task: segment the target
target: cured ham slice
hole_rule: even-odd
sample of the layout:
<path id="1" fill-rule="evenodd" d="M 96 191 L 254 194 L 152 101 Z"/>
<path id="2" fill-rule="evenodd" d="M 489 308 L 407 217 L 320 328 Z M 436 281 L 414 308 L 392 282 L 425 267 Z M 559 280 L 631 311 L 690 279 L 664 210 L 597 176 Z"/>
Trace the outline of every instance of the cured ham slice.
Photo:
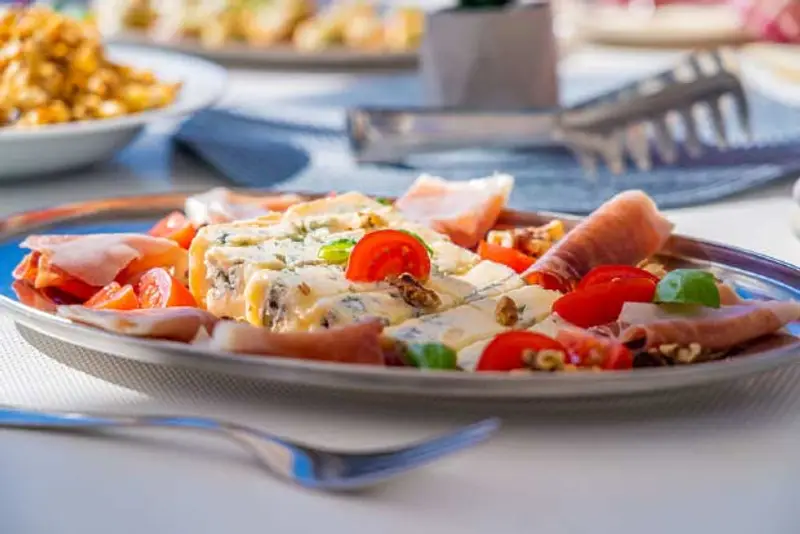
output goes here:
<path id="1" fill-rule="evenodd" d="M 627 191 L 612 198 L 584 220 L 553 246 L 523 275 L 529 283 L 539 284 L 549 289 L 567 290 L 595 266 L 615 264 L 635 265 L 659 251 L 669 238 L 673 225 L 660 214 L 654 202 L 642 191 Z"/>
<path id="2" fill-rule="evenodd" d="M 57 305 L 54 299 L 49 296 L 46 291 L 36 289 L 27 283 L 17 280 L 12 283 L 11 287 L 20 303 L 47 312 L 55 312 Z"/>
<path id="3" fill-rule="evenodd" d="M 697 307 L 679 314 L 672 308 L 653 304 L 633 303 L 626 303 L 620 316 L 620 321 L 629 324 L 618 337 L 622 342 L 646 349 L 668 344 L 684 346 L 695 343 L 708 350 L 724 350 L 769 334 L 775 333 L 788 324 L 800 320 L 800 302 L 790 301 L 750 301 L 746 303 L 716 309 Z"/>
<path id="4" fill-rule="evenodd" d="M 78 280 L 95 287 L 102 287 L 113 281 L 127 267 L 130 273 L 160 266 L 173 267 L 178 275 L 184 272 L 188 263 L 186 251 L 173 241 L 141 234 L 125 233 L 113 234 L 65 235 L 36 235 L 28 237 L 20 246 L 40 253 L 47 258 L 50 265 L 57 267 Z"/>
<path id="5" fill-rule="evenodd" d="M 122 311 L 114 310 L 100 310 L 87 308 L 79 305 L 61 306 L 57 307 L 57 315 L 75 322 L 96 327 L 111 332 L 135 337 L 161 339 L 185 342 L 189 342 L 196 338 L 201 328 L 210 331 L 219 319 L 206 311 L 190 307 L 179 307 Z"/>
<path id="6" fill-rule="evenodd" d="M 380 337 L 383 327 L 379 321 L 372 320 L 346 326 L 313 332 L 291 333 L 275 333 L 243 323 L 231 321 L 224 321 L 218 324 L 214 330 L 209 346 L 213 349 L 236 352 L 345 363 L 384 365 L 384 356 L 381 348 Z"/>
<path id="7" fill-rule="evenodd" d="M 304 197 L 294 194 L 279 194 L 264 196 L 250 196 L 235 193 L 226 188 L 214 188 L 204 193 L 191 196 L 185 201 L 185 212 L 189 220 L 196 226 L 229 222 L 259 217 L 274 211 L 284 211 L 290 206 L 308 200 Z"/>
<path id="8" fill-rule="evenodd" d="M 449 236 L 453 242 L 463 247 L 470 248 L 476 245 L 493 226 L 507 202 L 514 184 L 513 178 L 508 175 L 499 174 L 491 177 L 466 181 L 449 181 L 426 175 L 420 176 L 403 196 L 394 205 L 408 218 Z"/>

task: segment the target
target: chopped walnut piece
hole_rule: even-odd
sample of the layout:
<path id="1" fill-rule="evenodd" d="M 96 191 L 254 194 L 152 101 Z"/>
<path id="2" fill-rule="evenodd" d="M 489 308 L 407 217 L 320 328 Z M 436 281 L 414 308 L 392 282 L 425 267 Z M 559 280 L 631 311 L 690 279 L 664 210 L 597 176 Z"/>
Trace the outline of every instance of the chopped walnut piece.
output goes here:
<path id="1" fill-rule="evenodd" d="M 297 288 L 302 294 L 306 296 L 310 295 L 312 290 L 310 286 L 306 283 L 305 282 L 301 282 L 297 287 Z"/>
<path id="2" fill-rule="evenodd" d="M 514 230 L 492 230 L 487 233 L 486 241 L 491 244 L 501 246 L 507 248 L 515 248 L 515 241 Z"/>
<path id="3" fill-rule="evenodd" d="M 522 352 L 522 359 L 524 364 L 529 368 L 536 371 L 549 371 L 564 370 L 566 363 L 566 355 L 563 351 L 550 349 L 546 349 L 538 351 L 527 349 Z"/>
<path id="4" fill-rule="evenodd" d="M 722 358 L 726 353 L 725 351 L 719 352 L 712 352 L 703 348 L 699 343 L 691 343 L 687 346 L 681 346 L 677 344 L 664 344 L 646 351 L 650 356 L 664 360 L 664 364 L 671 365 L 681 365 L 697 363 Z"/>
<path id="5" fill-rule="evenodd" d="M 522 237 L 517 239 L 517 249 L 526 254 L 535 257 L 540 257 L 546 253 L 552 245 L 552 242 L 545 239 L 542 239 L 530 237 Z"/>
<path id="6" fill-rule="evenodd" d="M 360 227 L 364 229 L 372 229 L 387 226 L 387 222 L 384 218 L 379 215 L 375 213 L 369 212 L 363 212 L 359 214 L 359 219 Z"/>
<path id="7" fill-rule="evenodd" d="M 401 296 L 406 303 L 416 308 L 429 309 L 437 309 L 441 304 L 441 300 L 438 294 L 434 291 L 425 287 L 409 273 L 404 273 L 399 276 L 388 279 L 387 282 L 399 291 Z"/>
<path id="8" fill-rule="evenodd" d="M 507 296 L 503 296 L 498 300 L 495 311 L 495 316 L 498 323 L 504 326 L 514 326 L 519 320 L 519 311 L 517 305 L 514 300 Z"/>
<path id="9" fill-rule="evenodd" d="M 640 268 L 654 275 L 659 278 L 663 278 L 668 273 L 664 266 L 660 263 L 656 262 L 652 260 L 645 260 L 639 264 L 639 268 Z"/>
<path id="10" fill-rule="evenodd" d="M 542 226 L 490 231 L 486 237 L 488 243 L 515 249 L 534 257 L 541 257 L 558 240 L 565 234 L 563 222 L 559 220 L 554 220 Z"/>

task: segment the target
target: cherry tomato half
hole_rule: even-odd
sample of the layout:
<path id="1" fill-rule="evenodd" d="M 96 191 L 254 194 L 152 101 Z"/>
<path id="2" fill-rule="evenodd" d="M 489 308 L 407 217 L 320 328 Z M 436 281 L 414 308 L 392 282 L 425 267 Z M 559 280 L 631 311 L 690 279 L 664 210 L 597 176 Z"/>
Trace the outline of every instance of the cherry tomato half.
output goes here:
<path id="1" fill-rule="evenodd" d="M 163 268 L 153 268 L 146 272 L 138 282 L 138 295 L 141 308 L 160 308 L 186 306 L 196 307 L 196 301 L 188 289 Z"/>
<path id="2" fill-rule="evenodd" d="M 657 283 L 652 280 L 643 278 L 630 278 L 626 279 L 616 279 L 612 281 L 593 285 L 583 289 L 576 290 L 561 297 L 553 303 L 552 311 L 565 320 L 579 327 L 586 328 L 610 323 L 617 319 L 625 302 L 652 302 L 655 292 Z"/>
<path id="3" fill-rule="evenodd" d="M 520 274 L 526 271 L 535 262 L 534 258 L 523 253 L 513 248 L 488 243 L 485 241 L 481 241 L 477 250 L 478 255 L 483 259 L 488 260 L 508 266 L 516 272 Z"/>
<path id="4" fill-rule="evenodd" d="M 642 278 L 651 280 L 658 284 L 659 278 L 653 274 L 643 269 L 636 267 L 625 265 L 603 265 L 593 269 L 582 278 L 577 287 L 578 290 L 594 285 L 602 283 L 610 282 L 617 279 Z"/>
<path id="5" fill-rule="evenodd" d="M 542 334 L 526 331 L 509 331 L 497 335 L 485 348 L 476 366 L 476 371 L 509 371 L 525 367 L 522 357 L 524 350 L 538 351 L 543 350 L 559 350 L 566 353 L 565 347 L 557 341 Z"/>
<path id="6" fill-rule="evenodd" d="M 351 281 L 366 282 L 384 281 L 387 277 L 408 273 L 418 280 L 423 281 L 428 279 L 431 271 L 431 264 L 429 255 L 423 243 L 411 234 L 394 230 L 380 230 L 366 234 L 353 248 L 350 254 L 346 270 L 346 278 Z"/>
<path id="7" fill-rule="evenodd" d="M 56 288 L 64 293 L 76 298 L 82 302 L 92 297 L 100 288 L 92 286 L 73 276 L 58 267 L 52 265 L 48 257 L 42 254 L 39 258 L 36 270 L 35 279 L 33 284 L 36 289 L 51 288 Z"/>
<path id="8" fill-rule="evenodd" d="M 131 310 L 139 308 L 139 301 L 131 285 L 126 285 L 122 286 L 116 282 L 111 282 L 84 303 L 84 306 L 96 309 L 117 310 Z"/>
<path id="9" fill-rule="evenodd" d="M 592 334 L 588 332 L 568 329 L 561 329 L 556 336 L 557 341 L 563 345 L 569 353 L 571 362 L 578 367 L 591 367 L 596 365 L 606 370 L 619 370 L 633 368 L 633 356 L 630 350 L 621 343 L 612 338 L 606 338 Z"/>
<path id="10" fill-rule="evenodd" d="M 31 252 L 25 256 L 15 268 L 12 275 L 15 280 L 19 280 L 34 284 L 38 270 L 38 265 L 41 254 L 38 252 Z"/>
<path id="11" fill-rule="evenodd" d="M 531 285 L 539 285 L 545 289 L 558 291 L 565 293 L 572 289 L 572 284 L 561 280 L 560 278 L 552 274 L 545 272 L 539 272 L 535 271 L 525 276 L 526 282 Z"/>
<path id="12" fill-rule="evenodd" d="M 152 236 L 166 238 L 176 242 L 184 249 L 188 249 L 197 232 L 197 230 L 191 222 L 187 219 L 183 213 L 176 211 L 163 218 L 153 227 L 147 233 Z"/>

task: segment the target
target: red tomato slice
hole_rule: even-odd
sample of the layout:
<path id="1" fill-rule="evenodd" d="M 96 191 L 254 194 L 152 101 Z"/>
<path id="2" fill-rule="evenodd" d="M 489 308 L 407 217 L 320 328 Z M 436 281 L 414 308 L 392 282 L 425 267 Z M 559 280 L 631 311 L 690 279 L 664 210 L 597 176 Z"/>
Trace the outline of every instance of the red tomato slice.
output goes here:
<path id="1" fill-rule="evenodd" d="M 84 306 L 97 309 L 118 310 L 131 310 L 139 308 L 139 302 L 132 286 L 128 285 L 121 286 L 118 282 L 111 282 L 84 303 Z"/>
<path id="2" fill-rule="evenodd" d="M 408 273 L 418 280 L 423 281 L 428 279 L 431 269 L 430 257 L 424 245 L 416 237 L 404 232 L 393 230 L 379 230 L 365 235 L 353 248 L 350 254 L 345 274 L 348 280 L 362 282 L 372 282 L 383 281 L 388 277 Z"/>
<path id="3" fill-rule="evenodd" d="M 653 280 L 641 278 L 629 278 L 627 279 L 616 279 L 610 282 L 601 283 L 566 294 L 554 302 L 552 310 L 562 318 L 575 325 L 584 328 L 606 324 L 615 321 L 618 317 L 625 302 L 652 302 L 657 284 Z"/>
<path id="4" fill-rule="evenodd" d="M 497 335 L 484 350 L 476 366 L 476 371 L 509 371 L 525 367 L 522 357 L 523 351 L 528 350 L 538 351 L 543 350 L 559 350 L 566 353 L 565 347 L 557 341 L 544 335 L 533 332 L 523 331 L 509 331 Z"/>
<path id="5" fill-rule="evenodd" d="M 188 249 L 197 232 L 197 230 L 191 222 L 187 219 L 183 213 L 176 211 L 163 218 L 152 228 L 148 232 L 150 236 L 167 238 L 176 242 L 183 248 Z"/>
<path id="6" fill-rule="evenodd" d="M 12 274 L 14 279 L 28 282 L 33 285 L 35 282 L 38 270 L 38 265 L 41 254 L 38 252 L 31 252 L 25 256 L 15 268 Z"/>
<path id="7" fill-rule="evenodd" d="M 535 262 L 534 258 L 523 253 L 515 249 L 488 243 L 485 241 L 480 241 L 477 252 L 481 258 L 508 266 L 516 272 L 521 274 L 529 268 Z"/>
<path id="8" fill-rule="evenodd" d="M 160 308 L 184 306 L 196 307 L 196 302 L 189 290 L 163 268 L 153 268 L 146 272 L 141 278 L 138 284 L 138 295 L 141 308 Z"/>
<path id="9" fill-rule="evenodd" d="M 33 284 L 36 289 L 51 288 L 56 288 L 61 291 L 79 299 L 82 302 L 90 298 L 97 292 L 99 288 L 90 285 L 72 276 L 61 269 L 51 264 L 47 256 L 42 255 L 39 259 Z"/>
<path id="10" fill-rule="evenodd" d="M 626 265 L 603 265 L 593 269 L 582 278 L 577 287 L 578 290 L 594 285 L 613 281 L 618 279 L 639 278 L 648 279 L 658 283 L 660 279 L 653 274 L 643 269 Z"/>
<path id="11" fill-rule="evenodd" d="M 596 365 L 605 370 L 612 370 L 631 369 L 633 365 L 633 356 L 630 350 L 622 344 L 611 338 L 606 338 L 594 335 L 587 332 L 566 329 L 562 329 L 556 336 L 557 341 L 563 345 L 569 353 L 572 363 L 580 367 L 592 367 Z"/>

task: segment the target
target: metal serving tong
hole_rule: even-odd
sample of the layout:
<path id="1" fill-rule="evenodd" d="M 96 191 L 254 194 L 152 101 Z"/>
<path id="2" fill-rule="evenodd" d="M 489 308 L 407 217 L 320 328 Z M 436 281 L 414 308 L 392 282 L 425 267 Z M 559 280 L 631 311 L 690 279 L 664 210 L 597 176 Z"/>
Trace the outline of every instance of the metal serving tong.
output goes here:
<path id="1" fill-rule="evenodd" d="M 483 112 L 458 109 L 396 109 L 362 108 L 348 111 L 348 131 L 356 160 L 363 163 L 399 163 L 409 156 L 418 153 L 469 148 L 527 148 L 541 146 L 563 145 L 573 150 L 586 171 L 594 173 L 600 160 L 614 173 L 624 173 L 628 158 L 642 171 L 653 166 L 651 142 L 661 160 L 669 165 L 677 160 L 681 144 L 690 157 L 698 157 L 703 150 L 696 111 L 704 108 L 709 112 L 714 144 L 722 149 L 728 145 L 724 100 L 732 99 L 743 134 L 750 136 L 749 110 L 746 96 L 739 78 L 729 67 L 723 51 L 709 51 L 690 54 L 674 68 L 631 84 L 575 106 L 563 109 L 504 112 Z"/>

